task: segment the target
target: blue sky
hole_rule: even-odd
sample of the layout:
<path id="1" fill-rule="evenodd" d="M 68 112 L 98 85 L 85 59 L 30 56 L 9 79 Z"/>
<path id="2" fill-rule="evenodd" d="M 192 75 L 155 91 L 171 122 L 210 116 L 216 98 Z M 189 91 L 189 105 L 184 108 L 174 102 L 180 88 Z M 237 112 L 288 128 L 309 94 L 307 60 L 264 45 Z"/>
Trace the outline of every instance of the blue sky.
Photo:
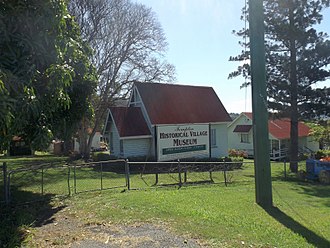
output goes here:
<path id="1" fill-rule="evenodd" d="M 178 84 L 209 86 L 213 87 L 228 112 L 233 112 L 238 113 L 252 110 L 251 101 L 251 88 L 244 89 L 240 89 L 241 84 L 245 81 L 242 77 L 228 80 L 228 74 L 237 68 L 238 63 L 228 61 L 230 56 L 234 56 L 240 53 L 242 49 L 238 44 L 239 38 L 232 34 L 232 30 L 238 30 L 244 26 L 244 22 L 240 20 L 241 9 L 244 4 L 245 0 L 135 0 L 138 2 L 152 8 L 161 24 L 169 44 L 166 59 L 176 67 Z M 330 10 L 326 9 L 323 23 L 319 29 L 330 34 Z"/>

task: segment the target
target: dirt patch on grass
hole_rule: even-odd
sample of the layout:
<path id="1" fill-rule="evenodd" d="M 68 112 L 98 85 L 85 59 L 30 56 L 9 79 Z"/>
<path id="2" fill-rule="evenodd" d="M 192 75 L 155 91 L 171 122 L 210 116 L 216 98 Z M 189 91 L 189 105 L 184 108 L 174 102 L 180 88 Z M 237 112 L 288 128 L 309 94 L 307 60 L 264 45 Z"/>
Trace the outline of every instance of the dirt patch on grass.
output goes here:
<path id="1" fill-rule="evenodd" d="M 122 247 L 137 247 L 141 248 L 148 247 L 205 247 L 206 245 L 195 239 L 190 238 L 177 235 L 164 223 L 138 223 L 126 225 L 107 223 L 85 223 L 68 207 L 58 212 L 49 220 L 36 226 L 26 231 L 30 233 L 26 246 L 31 247 L 59 247 L 88 248 L 92 248 L 109 247 L 113 248 Z"/>

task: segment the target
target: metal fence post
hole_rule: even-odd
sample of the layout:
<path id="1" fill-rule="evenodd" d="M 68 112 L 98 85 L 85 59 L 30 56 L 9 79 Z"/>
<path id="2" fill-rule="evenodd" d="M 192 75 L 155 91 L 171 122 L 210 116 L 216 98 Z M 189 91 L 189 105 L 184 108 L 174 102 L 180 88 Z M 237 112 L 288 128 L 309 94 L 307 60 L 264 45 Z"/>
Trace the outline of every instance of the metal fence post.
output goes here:
<path id="1" fill-rule="evenodd" d="M 183 186 L 182 185 L 181 169 L 181 167 L 180 161 L 178 158 L 178 169 L 179 183 L 179 187 Z"/>
<path id="2" fill-rule="evenodd" d="M 214 181 L 212 175 L 212 170 L 209 171 L 210 180 L 213 184 Z"/>
<path id="3" fill-rule="evenodd" d="M 8 192 L 7 177 L 7 166 L 6 162 L 3 162 L 3 167 L 2 165 L 3 173 L 4 189 L 4 199 L 6 204 L 8 204 L 9 200 L 8 199 Z"/>
<path id="4" fill-rule="evenodd" d="M 125 161 L 125 167 L 126 183 L 127 189 L 130 190 L 130 177 L 129 166 L 129 162 L 127 158 Z"/>
<path id="5" fill-rule="evenodd" d="M 11 186 L 10 181 L 11 173 L 9 173 L 7 177 L 7 185 L 6 189 L 7 193 L 6 196 L 7 194 L 7 199 L 6 204 L 9 204 L 11 200 L 11 195 L 10 184 Z"/>
<path id="6" fill-rule="evenodd" d="M 68 175 L 67 179 L 68 189 L 68 195 L 71 196 L 70 180 L 71 167 L 72 166 L 68 165 Z"/>
<path id="7" fill-rule="evenodd" d="M 77 193 L 76 188 L 76 164 L 74 164 L 74 194 L 76 194 Z"/>
<path id="8" fill-rule="evenodd" d="M 44 193 L 44 169 L 42 165 L 41 170 L 41 195 L 45 194 Z"/>
<path id="9" fill-rule="evenodd" d="M 226 175 L 227 167 L 227 162 L 225 162 L 224 172 L 223 170 L 224 174 L 225 187 L 226 186 L 227 188 L 227 173 Z"/>
<path id="10" fill-rule="evenodd" d="M 103 190 L 103 164 L 101 161 L 101 176 L 100 174 L 101 178 L 101 190 Z"/>
<path id="11" fill-rule="evenodd" d="M 159 181 L 159 176 L 157 172 L 155 175 L 155 185 L 157 185 Z"/>

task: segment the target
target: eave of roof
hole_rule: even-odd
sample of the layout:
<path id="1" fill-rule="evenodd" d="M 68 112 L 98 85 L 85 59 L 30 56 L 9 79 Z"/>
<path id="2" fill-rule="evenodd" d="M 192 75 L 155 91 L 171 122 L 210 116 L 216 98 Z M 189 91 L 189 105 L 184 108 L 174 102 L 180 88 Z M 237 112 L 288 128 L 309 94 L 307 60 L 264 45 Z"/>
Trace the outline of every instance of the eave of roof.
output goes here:
<path id="1" fill-rule="evenodd" d="M 247 133 L 251 130 L 252 126 L 253 125 L 237 125 L 233 131 L 233 132 L 246 133 Z"/>

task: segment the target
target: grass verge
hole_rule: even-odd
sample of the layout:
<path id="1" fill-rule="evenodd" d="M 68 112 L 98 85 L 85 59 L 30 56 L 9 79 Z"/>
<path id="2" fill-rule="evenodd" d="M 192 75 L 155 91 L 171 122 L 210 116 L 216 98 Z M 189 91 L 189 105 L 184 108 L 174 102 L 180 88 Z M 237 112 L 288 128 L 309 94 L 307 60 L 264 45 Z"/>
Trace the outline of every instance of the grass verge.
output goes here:
<path id="1" fill-rule="evenodd" d="M 135 190 L 123 192 L 116 190 L 78 194 L 63 201 L 65 206 L 75 213 L 75 217 L 86 223 L 110 223 L 117 224 L 141 222 L 161 223 L 165 222 L 169 224 L 174 231 L 180 234 L 187 234 L 205 241 L 215 247 L 330 247 L 330 186 L 296 180 L 293 174 L 287 173 L 287 180 L 283 181 L 283 165 L 273 163 L 272 167 L 274 208 L 265 210 L 255 204 L 255 197 L 253 171 L 253 164 L 246 164 L 243 169 L 232 173 L 231 182 L 226 188 L 223 183 L 188 186 L 180 188 L 174 187 L 150 188 L 143 190 Z M 23 244 L 33 245 L 33 239 L 24 231 L 37 226 L 41 219 L 51 218 L 53 213 L 60 210 L 53 201 L 47 200 L 41 205 L 33 205 L 17 206 L 2 212 L 0 224 L 4 227 L 0 233 L 1 245 L 5 247 L 14 247 Z M 84 184 L 91 185 L 96 182 L 92 170 L 81 171 L 81 177 L 84 177 Z M 132 180 L 138 187 L 142 187 L 143 183 L 139 175 L 132 175 Z M 169 179 L 164 175 L 160 175 L 160 181 L 166 183 Z M 151 176 L 149 185 L 154 180 Z"/>

